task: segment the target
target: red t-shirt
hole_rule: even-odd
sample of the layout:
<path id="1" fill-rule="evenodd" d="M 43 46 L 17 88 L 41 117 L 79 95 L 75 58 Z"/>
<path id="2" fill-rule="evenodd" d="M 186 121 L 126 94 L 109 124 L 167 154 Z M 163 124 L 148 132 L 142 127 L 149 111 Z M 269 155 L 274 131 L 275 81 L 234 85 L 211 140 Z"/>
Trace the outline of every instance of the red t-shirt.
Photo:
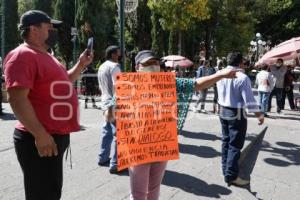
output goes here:
<path id="1" fill-rule="evenodd" d="M 4 61 L 4 65 L 6 86 L 7 90 L 14 87 L 28 88 L 30 91 L 28 97 L 34 109 L 36 115 L 40 122 L 50 134 L 68 134 L 72 132 L 80 130 L 78 119 L 78 103 L 77 94 L 70 81 L 66 70 L 62 64 L 53 56 L 51 54 L 45 53 L 29 47 L 27 44 L 23 44 L 8 53 Z M 18 129 L 25 131 L 27 130 L 22 123 L 18 121 L 16 127 Z"/>

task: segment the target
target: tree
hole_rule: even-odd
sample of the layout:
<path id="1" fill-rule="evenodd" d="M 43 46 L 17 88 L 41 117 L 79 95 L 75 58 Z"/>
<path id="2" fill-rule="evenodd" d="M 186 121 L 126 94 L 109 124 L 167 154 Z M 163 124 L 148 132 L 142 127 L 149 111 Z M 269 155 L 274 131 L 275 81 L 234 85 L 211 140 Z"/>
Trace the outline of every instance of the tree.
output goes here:
<path id="1" fill-rule="evenodd" d="M 74 1 L 57 0 L 55 6 L 54 19 L 58 19 L 63 21 L 62 27 L 60 27 L 59 32 L 59 37 L 58 46 L 57 51 L 58 49 L 58 54 L 63 58 L 68 68 L 68 64 L 72 61 L 72 52 L 73 48 L 71 40 L 72 39 L 71 32 L 71 27 L 74 27 L 75 11 L 75 6 Z"/>
<path id="2" fill-rule="evenodd" d="M 250 42 L 253 36 L 256 20 L 254 16 L 254 12 L 249 9 L 247 2 L 240 0 L 226 0 L 222 1 L 220 0 L 216 0 L 220 6 L 215 7 L 211 7 L 212 11 L 212 23 L 214 28 L 213 32 L 213 39 L 216 49 L 217 55 L 221 56 L 225 56 L 229 51 L 236 50 L 247 51 Z M 212 6 L 217 4 L 209 4 Z"/>
<path id="3" fill-rule="evenodd" d="M 32 0 L 33 4 L 33 9 L 44 11 L 46 13 L 50 16 L 52 16 L 53 12 L 53 3 L 55 3 L 55 1 L 47 0 Z"/>
<path id="4" fill-rule="evenodd" d="M 116 22 L 116 18 L 112 17 L 112 13 L 117 14 L 116 8 L 115 1 L 107 0 L 101 0 L 103 1 L 95 0 L 78 0 L 78 9 L 76 15 L 76 19 L 78 23 L 79 33 L 79 38 L 80 46 L 82 50 L 86 47 L 87 38 L 93 36 L 94 38 L 95 60 L 102 59 L 104 58 L 104 51 L 106 47 L 113 44 L 117 44 L 117 40 L 114 36 L 116 35 L 114 29 Z"/>
<path id="5" fill-rule="evenodd" d="M 18 12 L 19 16 L 20 16 L 27 11 L 33 9 L 34 5 L 33 4 L 33 0 L 18 0 Z"/>
<path id="6" fill-rule="evenodd" d="M 283 1 L 273 0 L 257 0 L 256 9 L 260 11 L 257 17 L 258 22 L 256 26 L 256 31 L 262 33 L 266 40 L 270 40 L 273 46 L 291 38 L 299 36 L 300 30 L 300 15 L 299 11 L 300 7 L 300 2 L 297 0 L 287 0 Z"/>
<path id="7" fill-rule="evenodd" d="M 1 29 L 1 54 L 3 58 L 4 58 L 7 53 L 11 50 L 17 46 L 19 37 L 18 34 L 17 28 L 18 20 L 18 16 L 17 11 L 18 7 L 17 0 L 2 0 L 1 6 L 2 10 Z"/>
<path id="8" fill-rule="evenodd" d="M 182 32 L 190 29 L 193 25 L 195 23 L 209 18 L 209 11 L 207 7 L 208 0 L 188 0 L 190 1 L 184 0 L 149 0 L 148 5 L 152 11 L 157 12 L 161 17 L 160 22 L 164 30 L 167 30 L 171 32 L 169 36 L 170 37 L 169 41 L 171 42 L 176 31 L 178 38 L 177 36 L 178 42 L 178 53 L 182 55 Z M 174 50 L 169 47 L 169 49 L 172 53 Z"/>

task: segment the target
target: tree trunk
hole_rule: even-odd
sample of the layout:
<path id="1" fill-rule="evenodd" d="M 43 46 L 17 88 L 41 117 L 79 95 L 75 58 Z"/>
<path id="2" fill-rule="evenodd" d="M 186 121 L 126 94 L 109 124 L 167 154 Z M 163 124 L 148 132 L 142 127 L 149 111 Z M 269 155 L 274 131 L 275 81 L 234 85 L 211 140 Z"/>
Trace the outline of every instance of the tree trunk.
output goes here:
<path id="1" fill-rule="evenodd" d="M 182 55 L 182 32 L 180 29 L 178 32 L 178 55 Z"/>

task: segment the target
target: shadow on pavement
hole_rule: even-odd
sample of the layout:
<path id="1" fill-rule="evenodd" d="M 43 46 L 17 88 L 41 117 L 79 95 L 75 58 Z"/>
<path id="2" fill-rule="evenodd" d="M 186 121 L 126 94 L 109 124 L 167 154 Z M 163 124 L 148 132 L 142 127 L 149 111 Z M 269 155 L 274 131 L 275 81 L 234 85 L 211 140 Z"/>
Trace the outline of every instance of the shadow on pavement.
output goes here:
<path id="1" fill-rule="evenodd" d="M 286 167 L 292 165 L 296 165 L 296 166 L 300 165 L 300 145 L 292 143 L 286 142 L 277 142 L 276 144 L 281 147 L 274 147 L 267 143 L 264 144 L 262 150 L 268 152 L 272 153 L 273 157 L 274 156 L 280 157 L 278 158 L 268 158 L 264 159 L 267 164 L 268 162 L 268 164 L 280 167 Z M 281 158 L 285 158 L 285 160 L 278 159 Z"/>
<path id="2" fill-rule="evenodd" d="M 239 166 L 240 170 L 239 175 L 240 177 L 246 180 L 251 180 L 251 175 L 255 166 L 258 156 L 260 149 L 261 151 L 264 136 L 265 136 L 267 130 L 267 126 L 255 139 L 254 137 L 252 141 L 249 145 L 242 153 L 241 157 L 239 161 Z M 253 195 L 256 197 L 257 192 L 255 192 L 251 191 L 251 186 L 249 185 L 243 188 L 247 189 L 247 190 Z"/>
<path id="3" fill-rule="evenodd" d="M 197 139 L 206 140 L 212 141 L 221 140 L 221 138 L 215 135 L 207 133 L 201 132 L 194 132 L 186 131 L 182 131 L 180 135 L 181 135 L 187 138 Z"/>
<path id="4" fill-rule="evenodd" d="M 210 133 L 198 132 L 194 132 L 186 131 L 182 130 L 180 135 L 187 138 L 196 139 L 212 141 L 220 140 L 221 142 L 222 138 L 218 136 L 215 135 L 217 134 Z M 257 135 L 252 133 L 247 133 L 246 140 L 247 140 L 251 141 L 255 139 Z"/>
<path id="5" fill-rule="evenodd" d="M 241 157 L 239 161 L 239 166 L 240 170 L 239 174 L 241 178 L 243 178 L 247 180 L 250 180 L 251 178 L 251 174 L 255 166 L 258 156 L 260 150 L 261 150 L 263 139 L 265 135 L 267 128 L 265 128 L 251 143 L 242 153 Z"/>
<path id="6" fill-rule="evenodd" d="M 277 120 L 275 119 L 290 120 L 294 120 L 299 121 L 300 119 L 300 114 L 299 117 L 297 117 L 289 116 L 292 114 L 288 114 L 282 115 L 275 114 L 273 115 L 268 115 L 270 116 L 266 118 L 271 119 Z M 252 116 L 246 116 L 249 118 L 255 118 L 257 117 L 250 115 Z"/>
<path id="7" fill-rule="evenodd" d="M 206 158 L 215 158 L 213 157 L 221 156 L 221 153 L 215 150 L 214 148 L 206 146 L 199 146 L 184 144 L 179 144 L 179 149 L 180 153 L 195 155 L 196 156 Z"/>
<path id="8" fill-rule="evenodd" d="M 221 195 L 229 195 L 232 191 L 228 189 L 225 187 L 219 185 L 213 184 L 210 185 L 203 181 L 192 176 L 173 171 L 166 170 L 162 184 L 172 187 L 178 188 L 187 192 L 198 196 L 202 196 L 214 198 L 221 198 L 220 194 Z"/>
<path id="9" fill-rule="evenodd" d="M 7 121 L 10 120 L 16 120 L 16 119 L 15 115 L 10 113 L 6 113 L 4 112 L 1 116 L 0 114 L 0 119 Z"/>

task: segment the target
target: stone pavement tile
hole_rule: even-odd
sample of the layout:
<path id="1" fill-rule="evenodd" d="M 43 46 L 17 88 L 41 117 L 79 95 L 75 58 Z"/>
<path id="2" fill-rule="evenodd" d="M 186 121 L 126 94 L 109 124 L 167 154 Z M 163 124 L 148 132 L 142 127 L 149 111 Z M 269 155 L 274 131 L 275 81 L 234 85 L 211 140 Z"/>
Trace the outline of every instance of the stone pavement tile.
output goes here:
<path id="1" fill-rule="evenodd" d="M 213 199 L 224 200 L 221 198 L 208 197 L 202 196 L 196 196 L 192 194 L 181 193 L 179 192 L 177 193 L 173 196 L 172 197 L 167 199 L 168 198 L 163 198 L 163 196 L 161 196 L 162 198 L 160 199 L 165 200 L 211 200 Z"/>
<path id="2" fill-rule="evenodd" d="M 281 200 L 285 199 L 292 200 L 299 200 L 300 198 L 299 184 L 297 185 L 289 185 L 283 184 L 279 182 L 276 183 L 276 188 L 274 192 L 274 194 L 272 200 Z"/>
<path id="3" fill-rule="evenodd" d="M 21 170 L 17 161 L 17 159 L 14 152 L 14 149 L 12 149 L 7 151 L 1 152 L 0 157 L 0 199 L 24 199 L 23 178 Z"/>
<path id="4" fill-rule="evenodd" d="M 164 179 L 162 184 L 169 187 L 173 188 L 177 188 L 178 191 L 173 194 L 166 196 L 164 189 L 162 189 L 161 194 L 162 199 L 173 199 L 180 200 L 184 197 L 191 197 L 190 199 L 194 200 L 198 199 L 219 198 L 221 194 L 229 194 L 231 191 L 224 187 L 217 184 L 209 184 L 206 179 L 202 176 L 203 171 L 203 167 L 207 169 L 211 167 L 211 163 L 198 168 L 195 166 L 191 167 L 191 163 L 181 160 L 179 160 L 180 164 L 173 166 L 167 168 Z"/>

